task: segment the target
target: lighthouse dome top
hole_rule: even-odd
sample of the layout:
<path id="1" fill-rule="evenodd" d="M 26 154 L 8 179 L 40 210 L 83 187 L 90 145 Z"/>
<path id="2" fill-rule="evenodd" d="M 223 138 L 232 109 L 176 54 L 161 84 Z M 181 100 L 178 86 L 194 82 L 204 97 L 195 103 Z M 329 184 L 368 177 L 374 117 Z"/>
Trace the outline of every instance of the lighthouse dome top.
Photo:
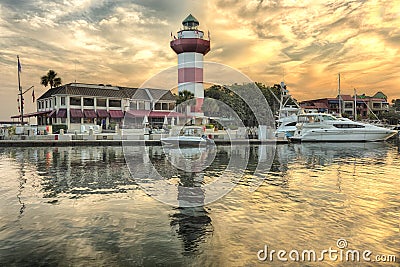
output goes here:
<path id="1" fill-rule="evenodd" d="M 185 28 L 186 29 L 197 29 L 197 28 L 199 25 L 199 21 L 191 14 L 190 14 L 183 20 L 182 24 Z"/>

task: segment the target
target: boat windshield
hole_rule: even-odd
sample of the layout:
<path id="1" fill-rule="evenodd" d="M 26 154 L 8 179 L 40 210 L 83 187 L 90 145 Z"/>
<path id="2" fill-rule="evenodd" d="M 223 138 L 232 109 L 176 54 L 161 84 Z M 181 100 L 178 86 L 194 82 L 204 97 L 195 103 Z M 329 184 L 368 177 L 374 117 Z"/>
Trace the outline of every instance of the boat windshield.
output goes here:
<path id="1" fill-rule="evenodd" d="M 185 136 L 202 136 L 203 133 L 202 132 L 201 127 L 200 129 L 196 128 L 185 128 L 187 129 L 183 129 L 180 133 L 180 135 Z"/>
<path id="2" fill-rule="evenodd" d="M 322 119 L 325 121 L 329 120 L 334 121 L 338 119 L 333 116 L 329 115 L 322 115 Z"/>
<path id="3" fill-rule="evenodd" d="M 334 117 L 334 116 L 326 114 L 322 115 L 318 114 L 314 115 L 300 115 L 298 118 L 298 122 L 301 123 L 312 123 L 324 121 L 335 121 L 338 119 Z"/>

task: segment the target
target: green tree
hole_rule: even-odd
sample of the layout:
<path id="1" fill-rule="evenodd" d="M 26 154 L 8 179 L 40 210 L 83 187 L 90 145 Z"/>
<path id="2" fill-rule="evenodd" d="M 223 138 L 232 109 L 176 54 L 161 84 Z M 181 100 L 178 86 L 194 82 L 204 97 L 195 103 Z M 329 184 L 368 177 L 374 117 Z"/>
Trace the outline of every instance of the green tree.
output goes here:
<path id="1" fill-rule="evenodd" d="M 174 96 L 176 96 L 176 105 L 177 105 L 176 109 L 178 112 L 185 113 L 187 109 L 187 106 L 194 106 L 195 104 L 194 94 L 189 91 L 185 90 L 184 91 L 177 93 L 179 94 Z M 185 104 L 181 104 L 184 103 L 185 101 Z"/>
<path id="2" fill-rule="evenodd" d="M 254 83 L 249 83 L 247 84 L 236 84 L 225 86 L 214 85 L 205 90 L 205 97 L 212 98 L 223 102 L 233 109 L 239 117 L 243 122 L 245 126 L 257 126 L 257 120 L 252 110 L 237 94 L 233 93 L 233 91 L 237 92 L 243 95 L 250 90 L 254 90 Z M 273 114 L 278 114 L 280 105 L 279 103 L 281 96 L 282 91 L 279 84 L 274 84 L 272 87 L 256 82 L 256 86 L 260 89 L 263 95 L 267 101 L 270 107 Z M 229 116 L 229 114 L 223 114 L 220 112 L 219 116 L 223 117 L 225 115 Z M 290 101 L 289 101 L 288 105 L 296 105 Z M 207 107 L 211 109 L 209 110 L 215 111 L 214 107 Z M 256 99 L 254 103 L 258 102 Z M 258 104 L 262 104 L 262 100 L 261 102 Z"/>
<path id="3" fill-rule="evenodd" d="M 177 100 L 176 99 L 176 104 L 178 105 L 184 102 L 194 98 L 194 94 L 189 91 L 185 90 L 183 91 L 178 93 Z"/>
<path id="4" fill-rule="evenodd" d="M 62 84 L 62 81 L 60 77 L 57 77 L 57 73 L 53 70 L 49 70 L 47 74 L 41 77 L 41 84 L 46 87 L 47 87 L 49 84 L 51 88 L 59 86 Z"/>

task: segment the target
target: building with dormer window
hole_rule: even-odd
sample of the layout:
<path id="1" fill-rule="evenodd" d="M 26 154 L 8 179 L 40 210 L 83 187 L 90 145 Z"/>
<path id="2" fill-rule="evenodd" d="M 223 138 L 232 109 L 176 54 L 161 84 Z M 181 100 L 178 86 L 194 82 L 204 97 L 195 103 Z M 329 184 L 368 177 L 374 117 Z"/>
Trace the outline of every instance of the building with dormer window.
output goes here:
<path id="1" fill-rule="evenodd" d="M 89 126 L 98 125 L 103 129 L 113 129 L 117 124 L 122 127 L 122 122 L 124 117 L 127 112 L 132 116 L 137 117 L 139 121 L 146 115 L 150 124 L 156 127 L 162 125 L 167 117 L 175 107 L 176 101 L 175 97 L 170 91 L 162 89 L 140 88 L 132 88 L 98 84 L 100 85 L 77 83 L 71 83 L 50 89 L 37 99 L 37 112 L 30 114 L 26 114 L 27 118 L 31 115 L 37 117 L 38 125 L 65 125 L 69 132 L 81 129 L 81 125 Z"/>

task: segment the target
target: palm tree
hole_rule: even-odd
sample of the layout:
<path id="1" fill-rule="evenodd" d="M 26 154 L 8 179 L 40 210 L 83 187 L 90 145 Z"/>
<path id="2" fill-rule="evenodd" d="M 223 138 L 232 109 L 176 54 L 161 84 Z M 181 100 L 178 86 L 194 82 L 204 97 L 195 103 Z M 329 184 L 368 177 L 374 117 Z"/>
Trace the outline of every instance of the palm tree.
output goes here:
<path id="1" fill-rule="evenodd" d="M 60 85 L 61 85 L 62 81 L 60 77 L 56 77 L 57 75 L 57 73 L 53 70 L 49 70 L 47 74 L 41 77 L 41 84 L 46 87 L 47 87 L 49 84 L 51 88 L 56 87 Z"/>

